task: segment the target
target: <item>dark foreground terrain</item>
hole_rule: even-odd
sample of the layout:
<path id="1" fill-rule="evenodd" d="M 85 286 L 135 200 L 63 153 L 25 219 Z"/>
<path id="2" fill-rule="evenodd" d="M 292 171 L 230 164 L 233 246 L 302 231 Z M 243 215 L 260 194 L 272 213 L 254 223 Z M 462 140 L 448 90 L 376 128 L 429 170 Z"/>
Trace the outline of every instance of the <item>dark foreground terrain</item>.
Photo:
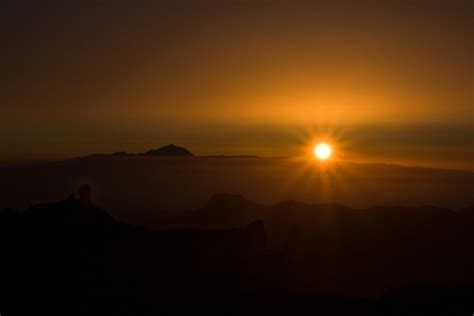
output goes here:
<path id="1" fill-rule="evenodd" d="M 17 315 L 201 315 L 471 315 L 474 311 L 474 209 L 468 208 L 458 212 L 431 207 L 413 208 L 396 207 L 359 210 L 337 205 L 315 205 L 285 202 L 270 206 L 255 204 L 239 196 L 223 195 L 214 196 L 204 207 L 193 212 L 163 216 L 163 229 L 153 230 L 122 223 L 91 204 L 89 187 L 83 187 L 78 198 L 72 197 L 56 203 L 35 205 L 22 212 L 7 210 L 0 213 L 0 312 L 2 316 Z"/>

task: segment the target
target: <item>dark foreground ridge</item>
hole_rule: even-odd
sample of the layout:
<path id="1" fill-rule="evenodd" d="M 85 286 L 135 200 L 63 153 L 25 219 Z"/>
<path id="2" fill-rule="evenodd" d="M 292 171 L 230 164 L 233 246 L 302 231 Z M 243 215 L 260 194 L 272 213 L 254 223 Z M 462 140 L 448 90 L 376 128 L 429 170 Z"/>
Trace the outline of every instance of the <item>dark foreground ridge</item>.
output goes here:
<path id="1" fill-rule="evenodd" d="M 460 213 L 428 207 L 417 209 L 416 214 L 410 214 L 411 209 L 399 208 L 358 211 L 338 205 L 314 206 L 287 201 L 271 207 L 263 207 L 238 196 L 220 195 L 213 197 L 206 206 L 181 220 L 183 229 L 152 230 L 121 223 L 91 203 L 89 186 L 82 186 L 78 198 L 72 196 L 60 202 L 36 205 L 22 212 L 9 210 L 0 213 L 0 246 L 2 250 L 0 265 L 0 314 L 5 315 L 41 314 L 84 315 L 185 315 L 202 313 L 217 315 L 294 315 L 302 314 L 321 315 L 473 315 L 473 224 L 470 210 Z M 298 214 L 307 227 L 298 222 L 292 214 Z M 384 290 L 377 294 L 368 294 L 375 288 Z"/>

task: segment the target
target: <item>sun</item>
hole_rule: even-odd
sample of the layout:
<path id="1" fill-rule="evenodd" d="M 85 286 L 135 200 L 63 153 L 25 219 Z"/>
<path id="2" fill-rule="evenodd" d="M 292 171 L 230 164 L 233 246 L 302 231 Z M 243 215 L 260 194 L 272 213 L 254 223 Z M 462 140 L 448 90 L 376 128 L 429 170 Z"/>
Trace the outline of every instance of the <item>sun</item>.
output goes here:
<path id="1" fill-rule="evenodd" d="M 332 149 L 331 146 L 326 143 L 320 143 L 314 147 L 314 155 L 320 160 L 325 160 L 329 159 L 332 153 Z"/>

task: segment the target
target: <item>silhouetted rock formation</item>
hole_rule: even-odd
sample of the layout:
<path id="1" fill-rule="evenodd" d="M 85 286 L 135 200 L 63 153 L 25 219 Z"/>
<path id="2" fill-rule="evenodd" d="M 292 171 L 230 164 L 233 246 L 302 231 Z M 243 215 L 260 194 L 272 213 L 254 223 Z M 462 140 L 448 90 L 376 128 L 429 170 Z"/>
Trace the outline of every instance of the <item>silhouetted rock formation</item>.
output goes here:
<path id="1" fill-rule="evenodd" d="M 90 207 L 92 206 L 91 193 L 91 189 L 90 185 L 86 184 L 87 185 L 83 185 L 79 190 L 79 200 L 82 206 L 86 208 Z"/>
<path id="2" fill-rule="evenodd" d="M 62 201 L 33 206 L 21 213 L 11 210 L 0 212 L 0 244 L 3 258 L 9 259 L 0 261 L 0 286 L 1 294 L 0 305 L 18 308 L 15 312 L 22 313 L 17 305 L 22 300 L 27 300 L 39 310 L 45 305 L 50 309 L 61 305 L 76 306 L 94 304 L 90 297 L 101 299 L 116 295 L 125 296 L 134 301 L 138 300 L 143 304 L 158 304 L 171 300 L 204 298 L 208 296 L 235 295 L 258 292 L 270 293 L 278 289 L 280 281 L 276 278 L 268 282 L 266 273 L 277 275 L 283 280 L 285 276 L 276 271 L 282 266 L 275 262 L 275 254 L 267 248 L 264 225 L 261 221 L 234 228 L 215 230 L 186 229 L 161 231 L 144 229 L 121 223 L 93 205 L 91 201 L 91 187 L 87 185 L 80 187 L 79 198 L 72 196 Z M 55 303 L 51 306 L 48 297 L 54 297 Z M 67 309 L 61 312 L 71 314 Z"/>
<path id="3" fill-rule="evenodd" d="M 153 156 L 164 156 L 185 157 L 194 157 L 194 154 L 193 154 L 185 148 L 177 146 L 173 144 L 172 144 L 165 146 L 158 149 L 149 150 L 148 152 L 144 153 L 144 155 Z"/>
<path id="4" fill-rule="evenodd" d="M 48 233 L 59 231 L 67 234 L 76 233 L 97 233 L 101 234 L 113 230 L 117 224 L 116 220 L 105 212 L 93 206 L 91 200 L 91 187 L 88 185 L 83 185 L 79 190 L 79 198 L 77 199 L 72 195 L 65 200 L 53 203 L 41 204 L 35 205 L 26 210 L 22 214 L 22 218 L 25 225 L 28 225 L 28 228 L 34 230 L 40 229 Z"/>

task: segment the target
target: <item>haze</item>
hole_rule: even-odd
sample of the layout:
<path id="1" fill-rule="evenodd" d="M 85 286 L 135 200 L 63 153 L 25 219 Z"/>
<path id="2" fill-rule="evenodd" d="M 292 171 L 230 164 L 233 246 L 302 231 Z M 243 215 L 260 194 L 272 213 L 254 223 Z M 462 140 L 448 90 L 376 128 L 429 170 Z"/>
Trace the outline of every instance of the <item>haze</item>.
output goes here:
<path id="1" fill-rule="evenodd" d="M 340 147 L 340 159 L 359 161 L 379 161 L 473 170 L 472 38 L 472 1 L 407 1 L 328 1 L 324 3 L 309 1 L 148 1 L 135 2 L 115 1 L 3 1 L 0 8 L 2 53 L 0 81 L 0 161 L 15 161 L 66 158 L 98 152 L 130 151 L 137 152 L 171 142 L 182 144 L 197 154 L 251 154 L 299 157 L 314 138 L 324 135 L 336 140 Z"/>

